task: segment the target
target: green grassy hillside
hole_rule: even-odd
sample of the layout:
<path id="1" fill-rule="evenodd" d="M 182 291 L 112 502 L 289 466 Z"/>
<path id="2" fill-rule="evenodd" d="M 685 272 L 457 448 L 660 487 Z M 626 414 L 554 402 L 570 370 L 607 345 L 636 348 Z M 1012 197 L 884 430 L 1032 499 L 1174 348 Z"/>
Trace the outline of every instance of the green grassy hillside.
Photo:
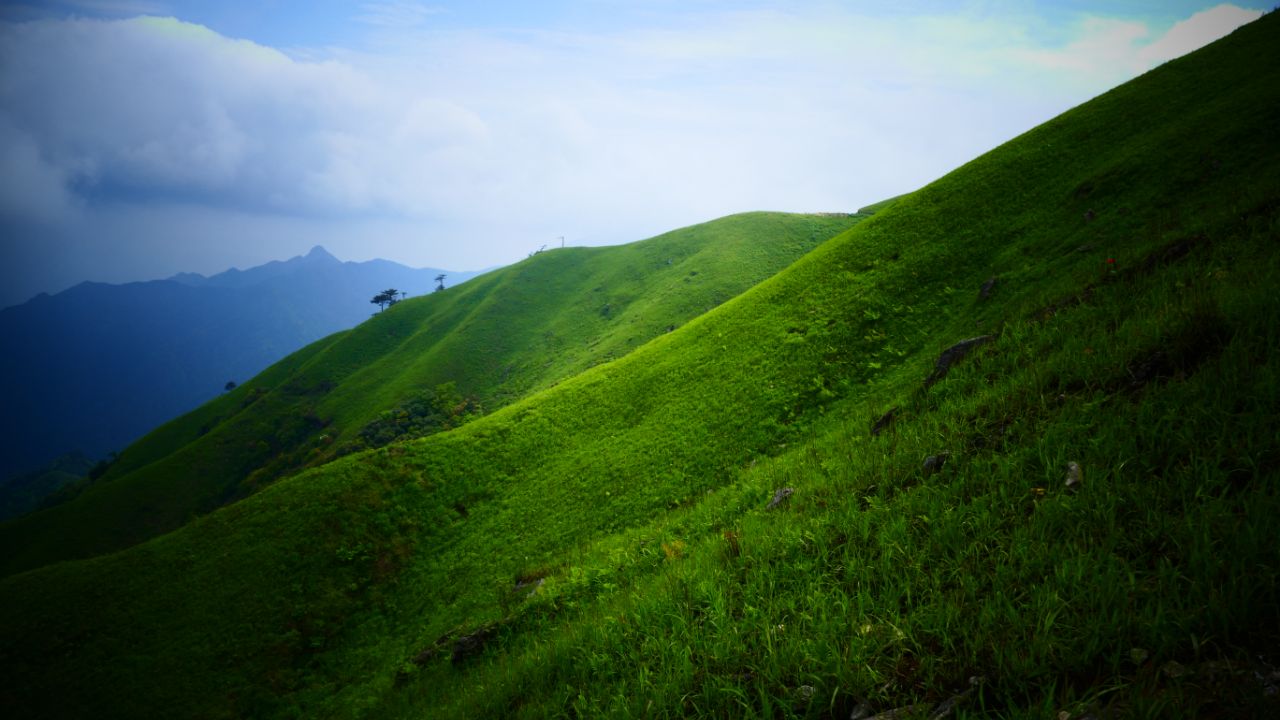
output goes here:
<path id="1" fill-rule="evenodd" d="M 0 581 L 0 656 L 10 680 L 0 703 L 38 716 L 367 717 L 840 717 L 913 705 L 922 717 L 954 699 L 956 716 L 1260 717 L 1275 712 L 1280 618 L 1280 422 L 1280 322 L 1274 290 L 1280 280 L 1280 19 L 1275 14 L 1061 116 L 889 206 L 744 294 L 629 353 L 448 432 L 343 458 L 284 480 L 176 531 L 113 555 L 47 566 Z M 962 340 L 990 334 L 939 379 L 938 354 Z"/>
<path id="2" fill-rule="evenodd" d="M 873 214 L 886 209 L 895 203 L 901 200 L 909 195 L 909 193 L 885 199 L 859 209 L 858 214 Z"/>
<path id="3" fill-rule="evenodd" d="M 69 453 L 55 459 L 43 468 L 23 475 L 0 480 L 0 518 L 8 519 L 22 515 L 36 508 L 54 501 L 60 492 L 66 492 L 77 483 L 82 481 L 95 467 L 94 461 L 79 453 Z"/>
<path id="4" fill-rule="evenodd" d="M 824 240 L 853 225 L 862 217 L 748 213 L 680 230 L 620 247 L 556 249 L 442 292 L 401 302 L 354 329 L 325 339 L 288 358 L 232 392 L 160 428 L 125 450 L 106 476 L 69 502 L 0 526 L 0 572 L 7 574 L 56 561 L 111 552 L 178 527 L 193 517 L 240 498 L 304 466 L 320 464 L 361 446 L 360 429 L 411 398 L 453 382 L 460 396 L 474 398 L 468 414 L 495 408 L 628 352 L 716 306 L 776 272 Z"/>

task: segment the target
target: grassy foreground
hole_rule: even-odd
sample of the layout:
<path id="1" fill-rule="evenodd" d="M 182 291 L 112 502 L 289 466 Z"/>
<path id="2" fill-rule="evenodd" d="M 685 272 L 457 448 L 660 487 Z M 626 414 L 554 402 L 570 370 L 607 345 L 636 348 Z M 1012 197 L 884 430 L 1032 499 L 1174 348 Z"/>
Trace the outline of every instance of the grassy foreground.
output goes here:
<path id="1" fill-rule="evenodd" d="M 0 580 L 0 658 L 8 679 L 0 706 L 41 716 L 358 717 L 839 717 L 916 705 L 921 717 L 954 700 L 953 717 L 1077 717 L 1104 711 L 1127 717 L 1261 717 L 1276 713 L 1280 638 L 1280 401 L 1280 321 L 1274 289 L 1280 281 L 1280 22 L 1275 14 L 1069 112 L 887 207 L 755 288 L 618 359 L 592 368 L 452 431 L 343 458 L 282 481 L 168 534 L 113 555 L 45 567 Z M 991 335 L 928 386 L 940 353 L 960 340 Z"/>

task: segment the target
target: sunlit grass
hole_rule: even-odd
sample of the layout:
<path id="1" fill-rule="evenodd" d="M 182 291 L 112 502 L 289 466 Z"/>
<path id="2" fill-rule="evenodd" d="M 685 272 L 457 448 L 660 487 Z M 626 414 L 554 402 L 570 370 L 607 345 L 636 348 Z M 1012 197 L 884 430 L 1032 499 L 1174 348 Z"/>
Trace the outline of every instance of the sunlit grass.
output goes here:
<path id="1" fill-rule="evenodd" d="M 448 382 L 482 410 L 491 411 L 631 351 L 685 323 L 775 273 L 819 243 L 856 223 L 862 216 L 826 216 L 773 213 L 746 213 L 675 231 L 648 240 L 615 247 L 555 249 L 447 291 L 405 301 L 356 328 L 328 337 L 289 357 L 228 394 L 160 428 L 126 449 L 105 477 L 68 502 L 12 523 L 0 524 L 0 545 L 8 549 L 0 568 L 7 574 L 58 560 L 104 554 L 181 526 L 192 518 L 249 495 L 299 469 L 320 465 L 362 445 L 361 432 L 382 414 Z"/>

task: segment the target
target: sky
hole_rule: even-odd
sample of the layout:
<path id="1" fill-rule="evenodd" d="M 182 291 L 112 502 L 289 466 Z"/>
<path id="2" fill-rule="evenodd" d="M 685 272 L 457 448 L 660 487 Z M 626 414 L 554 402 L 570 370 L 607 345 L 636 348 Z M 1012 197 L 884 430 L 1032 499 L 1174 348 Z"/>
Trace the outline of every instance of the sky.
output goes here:
<path id="1" fill-rule="evenodd" d="M 189 271 L 209 274 L 302 254 L 318 243 L 343 260 L 391 259 L 411 266 L 466 270 L 513 263 L 544 245 L 615 245 L 742 211 L 847 212 L 918 187 L 1089 98 L 1228 33 L 1269 10 L 1269 3 L 1062 0 L 845 2 L 686 0 L 554 0 L 543 2 L 67 0 L 56 2 L 9 1 L 0 6 L 0 308 L 85 281 L 128 282 Z"/>

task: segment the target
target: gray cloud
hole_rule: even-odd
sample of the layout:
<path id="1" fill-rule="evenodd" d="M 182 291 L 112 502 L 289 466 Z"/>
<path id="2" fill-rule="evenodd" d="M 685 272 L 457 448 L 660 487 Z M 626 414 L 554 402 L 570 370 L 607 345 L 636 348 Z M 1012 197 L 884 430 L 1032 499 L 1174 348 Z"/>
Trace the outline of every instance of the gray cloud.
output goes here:
<path id="1" fill-rule="evenodd" d="M 429 5 L 368 3 L 360 14 L 378 33 L 362 51 L 332 48 L 285 53 L 172 19 L 68 20 L 0 24 L 0 222 L 9 292 L 0 305 L 83 278 L 118 280 L 189 270 L 210 272 L 301 252 L 317 241 L 351 260 L 382 256 L 414 264 L 467 268 L 513 261 L 557 234 L 576 244 L 619 243 L 744 209 L 845 210 L 915 188 L 995 145 L 1172 55 L 1213 39 L 1257 14 L 1227 7 L 1193 17 L 1160 38 L 1138 23 L 1086 18 L 1066 45 L 1038 47 L 1018 23 L 962 14 L 883 18 L 830 9 L 799 12 L 706 12 L 676 28 L 652 27 L 606 33 L 438 31 L 431 29 Z"/>
<path id="2" fill-rule="evenodd" d="M 5 136 L 35 138 L 46 172 L 66 178 L 68 188 L 83 197 L 97 199 L 162 197 L 283 211 L 353 206 L 351 199 L 324 192 L 332 161 L 332 147 L 343 134 L 371 129 L 373 93 L 361 76 L 337 63 L 299 63 L 272 49 L 227 39 L 200 27 L 163 19 L 148 18 L 124 21 L 44 21 L 4 27 L 0 43 L 0 102 Z"/>

